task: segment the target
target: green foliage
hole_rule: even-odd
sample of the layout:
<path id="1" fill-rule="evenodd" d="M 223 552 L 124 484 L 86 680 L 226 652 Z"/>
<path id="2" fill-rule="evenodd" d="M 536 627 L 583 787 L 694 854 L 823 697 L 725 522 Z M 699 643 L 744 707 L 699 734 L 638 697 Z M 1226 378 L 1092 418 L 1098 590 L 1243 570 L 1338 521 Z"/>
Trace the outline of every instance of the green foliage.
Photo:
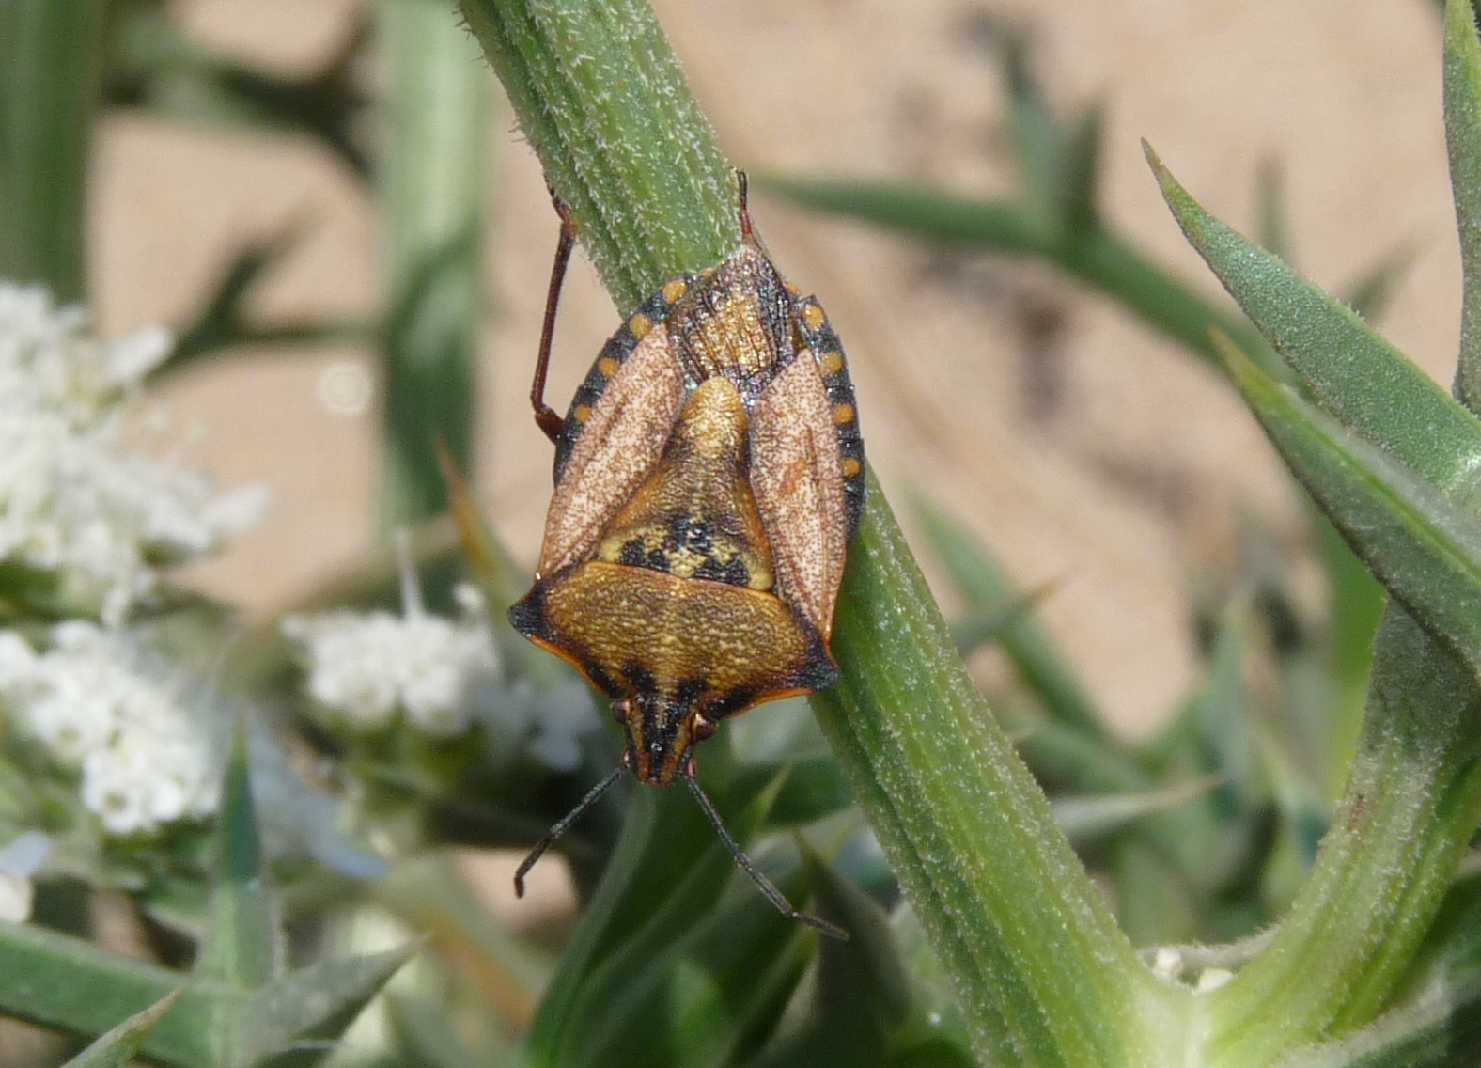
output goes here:
<path id="1" fill-rule="evenodd" d="M 1481 818 L 1481 419 L 1481 46 L 1468 0 L 1445 7 L 1445 110 L 1464 274 L 1455 400 L 1358 317 L 1289 266 L 1294 234 L 1275 161 L 1258 172 L 1258 245 L 1208 212 L 1148 153 L 1173 217 L 1245 314 L 1206 299 L 1122 234 L 1099 202 L 1103 103 L 1060 116 L 1035 76 L 1026 34 L 994 22 L 1021 191 L 995 200 L 872 181 L 770 177 L 760 183 L 801 203 L 946 246 L 1045 261 L 1184 347 L 1238 390 L 1313 503 L 1310 551 L 1327 583 L 1325 613 L 1314 617 L 1294 591 L 1290 555 L 1252 518 L 1234 574 L 1200 578 L 1212 594 L 1191 608 L 1204 664 L 1162 734 L 1141 746 L 1119 740 L 1036 612 L 1060 577 L 1022 586 L 990 551 L 929 501 L 912 502 L 923 538 L 965 610 L 950 626 L 940 615 L 873 473 L 831 640 L 843 676 L 832 690 L 729 728 L 702 750 L 702 779 L 731 831 L 788 897 L 847 929 L 841 942 L 784 919 L 745 882 L 691 798 L 622 784 L 555 846 L 569 864 L 580 916 L 515 927 L 491 911 L 451 847 L 527 847 L 618 759 L 587 691 L 565 666 L 519 639 L 502 617 L 527 578 L 490 532 L 462 473 L 470 467 L 488 90 L 467 36 L 439 2 L 385 0 L 374 8 L 385 90 L 371 98 L 355 75 L 372 39 L 361 22 L 319 71 L 287 78 L 223 58 L 190 39 L 158 0 L 53 6 L 20 1 L 0 10 L 6 105 L 0 105 L 0 200 L 34 206 L 0 223 L 0 275 L 43 279 L 69 298 L 82 294 L 82 185 L 94 103 L 275 136 L 305 136 L 380 190 L 390 291 L 374 322 L 259 322 L 247 308 L 302 229 L 292 224 L 230 255 L 164 372 L 253 345 L 378 340 L 387 375 L 382 522 L 421 522 L 399 567 L 383 547 L 304 599 L 302 613 L 342 606 L 436 614 L 465 576 L 485 594 L 498 667 L 468 730 L 443 737 L 411 730 L 405 717 L 365 732 L 325 717 L 306 696 L 301 654 L 273 624 L 241 639 L 221 684 L 273 713 L 274 745 L 237 728 L 213 818 L 165 833 L 106 838 L 67 769 L 43 766 L 17 733 L 0 752 L 0 888 L 35 889 L 34 919 L 0 925 L 0 1012 L 64 1035 L 68 1063 L 200 1066 L 417 1064 L 842 1066 L 1088 1065 L 1324 1066 L 1471 1065 L 1481 1044 L 1481 884 L 1470 842 Z M 738 241 L 734 177 L 646 3 L 461 0 L 460 9 L 619 309 L 631 308 L 671 275 L 712 265 Z M 154 644 L 184 661 L 225 642 L 225 610 L 166 594 L 152 619 Z M 6 631 L 40 641 L 72 610 L 35 576 L 0 568 Z M 1412 254 L 1406 245 L 1354 273 L 1348 301 L 1374 315 Z M 1016 678 L 990 701 L 976 691 L 962 656 L 992 647 Z M 107 949 L 87 917 L 112 907 L 154 960 Z M 293 771 L 316 760 L 345 788 L 336 817 Z M 565 715 L 580 723 L 557 759 L 531 740 Z M 46 858 L 15 873 L 5 847 L 24 832 Z M 372 113 L 390 134 L 373 148 L 362 135 Z"/>

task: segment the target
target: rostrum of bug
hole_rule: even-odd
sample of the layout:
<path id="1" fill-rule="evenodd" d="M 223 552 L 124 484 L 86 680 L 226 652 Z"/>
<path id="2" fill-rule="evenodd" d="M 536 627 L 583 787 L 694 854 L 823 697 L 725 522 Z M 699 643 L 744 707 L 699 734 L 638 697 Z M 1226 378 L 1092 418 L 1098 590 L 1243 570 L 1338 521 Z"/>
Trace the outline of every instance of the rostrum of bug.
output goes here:
<path id="1" fill-rule="evenodd" d="M 863 443 L 844 350 L 819 303 L 784 279 L 753 232 L 741 178 L 741 246 L 718 266 L 669 279 L 604 345 L 562 419 L 544 406 L 542 395 L 556 303 L 575 228 L 559 202 L 563 223 L 532 396 L 539 424 L 555 441 L 554 487 L 533 588 L 508 611 L 511 624 L 533 642 L 571 663 L 607 698 L 625 734 L 624 769 L 646 784 L 666 785 L 683 776 L 702 799 L 694 778 L 693 748 L 728 718 L 770 700 L 825 689 L 838 677 L 828 643 L 849 540 L 858 524 L 864 501 Z M 533 854 L 523 871 L 584 806 L 584 802 Z M 706 811 L 725 834 L 706 799 Z"/>

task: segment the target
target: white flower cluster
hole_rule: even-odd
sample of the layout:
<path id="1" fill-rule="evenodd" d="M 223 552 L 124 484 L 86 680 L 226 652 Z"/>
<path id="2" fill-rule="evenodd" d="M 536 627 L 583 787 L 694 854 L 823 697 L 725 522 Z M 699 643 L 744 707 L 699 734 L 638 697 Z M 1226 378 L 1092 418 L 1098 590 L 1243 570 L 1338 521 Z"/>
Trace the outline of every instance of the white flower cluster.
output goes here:
<path id="1" fill-rule="evenodd" d="M 0 561 L 53 577 L 63 604 L 99 612 L 106 622 L 120 622 L 134 603 L 153 589 L 159 565 L 178 562 L 211 551 L 226 537 L 257 521 L 266 499 L 260 488 L 217 496 L 207 479 L 170 461 L 125 453 L 121 441 L 121 407 L 169 352 L 170 340 L 163 330 L 151 330 L 104 344 L 88 333 L 86 315 L 78 308 L 55 308 L 46 290 L 0 282 Z"/>
<path id="2" fill-rule="evenodd" d="M 82 803 L 97 814 L 106 835 L 125 836 L 153 832 L 178 821 L 204 818 L 214 813 L 219 799 L 217 750 L 200 710 L 183 706 L 184 678 L 171 676 L 121 632 L 76 620 L 55 626 L 50 647 L 39 652 L 14 632 L 0 630 L 0 704 L 12 715 L 19 729 L 38 743 L 57 763 L 80 771 Z"/>
<path id="3" fill-rule="evenodd" d="M 456 590 L 463 616 L 455 621 L 427 614 L 421 605 L 419 594 L 408 574 L 403 576 L 404 613 L 337 610 L 312 617 L 292 616 L 282 622 L 283 634 L 304 646 L 309 694 L 331 720 L 369 732 L 389 726 L 400 712 L 413 726 L 435 736 L 450 737 L 466 731 L 470 721 L 470 693 L 498 678 L 499 670 L 482 596 L 469 585 Z"/>

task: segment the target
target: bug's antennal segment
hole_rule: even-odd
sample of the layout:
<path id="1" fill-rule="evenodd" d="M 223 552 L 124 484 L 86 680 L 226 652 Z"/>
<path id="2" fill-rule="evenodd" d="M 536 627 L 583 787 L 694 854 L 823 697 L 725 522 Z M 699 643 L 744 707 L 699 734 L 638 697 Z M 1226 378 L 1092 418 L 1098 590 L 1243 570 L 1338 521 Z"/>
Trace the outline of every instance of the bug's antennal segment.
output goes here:
<path id="1" fill-rule="evenodd" d="M 744 170 L 736 169 L 735 173 L 738 191 L 739 213 L 739 225 L 743 244 L 755 244 L 754 231 L 748 207 L 748 177 Z"/>
<path id="2" fill-rule="evenodd" d="M 610 773 L 593 787 L 587 793 L 569 813 L 552 826 L 548 832 L 541 838 L 519 866 L 514 876 L 515 896 L 522 898 L 524 891 L 524 878 L 550 846 L 574 824 L 626 770 L 625 763 L 619 765 Z"/>
<path id="3" fill-rule="evenodd" d="M 552 442 L 556 442 L 564 426 L 564 420 L 544 402 L 544 391 L 553 342 L 553 334 L 559 299 L 578 228 L 570 213 L 569 205 L 552 193 L 552 202 L 560 220 L 560 231 L 553 263 L 530 397 L 537 424 Z"/>
<path id="4" fill-rule="evenodd" d="M 757 868 L 726 828 L 720 815 L 697 781 L 692 762 L 685 771 L 684 778 L 691 792 L 739 867 L 750 877 L 764 895 L 782 915 L 811 927 L 826 935 L 844 941 L 850 939 L 847 931 L 816 916 L 796 910 L 773 882 Z"/>

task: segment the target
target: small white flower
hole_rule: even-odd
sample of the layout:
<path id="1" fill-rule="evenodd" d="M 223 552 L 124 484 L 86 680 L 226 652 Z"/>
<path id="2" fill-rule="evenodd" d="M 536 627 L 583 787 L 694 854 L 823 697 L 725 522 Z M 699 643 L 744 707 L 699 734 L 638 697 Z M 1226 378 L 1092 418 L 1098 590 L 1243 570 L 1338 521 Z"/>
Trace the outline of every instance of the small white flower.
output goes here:
<path id="1" fill-rule="evenodd" d="M 1210 967 L 1203 970 L 1200 974 L 1194 989 L 1194 994 L 1207 994 L 1220 988 L 1232 980 L 1234 976 L 1233 972 L 1227 969 L 1216 967 Z"/>
<path id="2" fill-rule="evenodd" d="M 32 908 L 34 892 L 30 879 L 24 876 L 5 871 L 0 871 L 0 920 L 16 923 L 21 923 L 28 919 Z"/>
<path id="3" fill-rule="evenodd" d="M 372 731 L 388 727 L 400 713 L 414 728 L 442 738 L 462 734 L 469 726 L 469 694 L 498 675 L 499 667 L 481 600 L 472 589 L 457 591 L 463 617 L 454 621 L 425 613 L 410 565 L 403 559 L 403 613 L 334 611 L 311 617 L 289 617 L 282 622 L 282 633 L 303 647 L 308 673 L 307 688 L 312 699 L 329 717 L 358 730 Z"/>
<path id="4" fill-rule="evenodd" d="M 77 427 L 89 424 L 140 386 L 146 376 L 168 356 L 173 343 L 168 332 L 155 326 L 110 343 L 98 340 L 89 332 L 86 311 L 73 307 L 55 308 L 50 294 L 39 286 L 18 286 L 0 280 L 0 393 L 8 406 L 57 412 Z"/>
<path id="5" fill-rule="evenodd" d="M 159 566 L 203 555 L 259 518 L 265 499 L 260 488 L 219 496 L 204 477 L 170 460 L 125 453 L 120 440 L 120 408 L 169 350 L 169 337 L 158 329 L 108 344 L 87 335 L 85 315 L 75 309 L 55 309 L 44 291 L 0 283 L 0 560 L 54 577 L 63 605 L 98 613 L 108 622 L 120 622 L 132 605 L 154 587 Z"/>
<path id="6" fill-rule="evenodd" d="M 215 811 L 218 795 L 216 746 L 200 709 L 182 704 L 182 677 L 172 677 L 121 632 L 103 629 L 91 623 L 72 621 L 54 628 L 50 649 L 26 657 L 16 649 L 17 635 L 0 632 L 0 701 L 14 713 L 17 722 L 59 765 L 79 771 L 83 805 L 98 815 L 106 834 L 120 836 L 153 832 L 181 820 L 205 818 Z"/>

